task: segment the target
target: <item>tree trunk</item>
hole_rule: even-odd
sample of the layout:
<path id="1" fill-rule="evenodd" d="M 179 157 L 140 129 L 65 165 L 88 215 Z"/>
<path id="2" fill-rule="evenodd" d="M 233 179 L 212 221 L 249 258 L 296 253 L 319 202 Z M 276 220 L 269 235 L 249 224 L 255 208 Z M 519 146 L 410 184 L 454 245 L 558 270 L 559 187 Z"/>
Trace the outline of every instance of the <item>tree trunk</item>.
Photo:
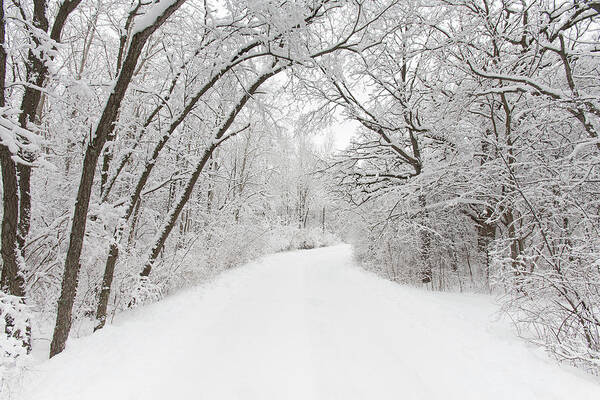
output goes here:
<path id="1" fill-rule="evenodd" d="M 519 239 L 517 235 L 516 222 L 512 211 L 509 207 L 505 212 L 505 217 L 507 225 L 507 229 L 508 237 L 510 241 L 510 257 L 514 275 L 518 277 L 524 272 L 520 258 L 520 250 Z"/>
<path id="2" fill-rule="evenodd" d="M 19 191 L 20 195 L 19 210 L 19 217 L 18 234 L 17 239 L 22 253 L 24 248 L 27 236 L 28 236 L 31 224 L 31 166 L 18 163 L 17 168 L 19 180 Z M 28 157 L 28 161 L 32 161 L 32 158 Z"/>
<path id="3" fill-rule="evenodd" d="M 92 185 L 99 154 L 99 146 L 103 145 L 102 141 L 97 138 L 90 143 L 86 151 L 73 217 L 69 244 L 65 263 L 65 267 L 58 306 L 57 317 L 50 352 L 50 358 L 61 352 L 64 348 L 71 326 L 72 310 L 78 284 L 78 276 L 80 268 L 80 256 L 82 250 Z"/>
<path id="4" fill-rule="evenodd" d="M 106 263 L 102 284 L 102 286 L 99 297 L 96 315 L 97 324 L 94 328 L 94 332 L 104 327 L 106 320 L 106 315 L 109 297 L 114 274 L 114 272 L 119 253 L 119 244 L 113 241 L 110 246 L 109 253 Z"/>
<path id="5" fill-rule="evenodd" d="M 421 273 L 421 279 L 422 283 L 430 283 L 432 280 L 432 270 L 430 256 L 431 239 L 431 235 L 429 231 L 425 228 L 421 228 L 420 232 L 421 246 L 421 256 L 423 265 Z M 423 215 L 423 219 L 425 224 L 427 223 L 426 218 L 427 220 L 428 213 L 426 209 L 426 199 L 424 194 L 419 194 L 419 202 L 422 209 Z"/>
<path id="6" fill-rule="evenodd" d="M 485 260 L 485 271 L 486 283 L 488 290 L 490 287 L 489 283 L 490 261 L 490 245 L 495 238 L 495 233 L 496 229 L 495 224 L 486 222 L 486 219 L 482 218 L 479 218 L 476 223 L 477 235 L 477 242 L 479 251 L 484 254 Z M 491 210 L 486 211 L 486 215 L 491 215 Z"/>
<path id="7" fill-rule="evenodd" d="M 133 217 L 130 228 L 127 245 L 128 251 L 133 248 L 134 242 L 136 238 L 136 229 L 139 218 L 141 205 L 142 202 L 140 198 L 136 204 L 135 209 L 133 213 Z"/>
<path id="8" fill-rule="evenodd" d="M 1 289 L 12 295 L 21 297 L 25 295 L 23 277 L 19 265 L 17 233 L 18 219 L 18 196 L 16 167 L 9 149 L 5 145 L 0 145 L 0 159 L 2 170 L 3 194 L 3 214 L 2 227 L 1 250 L 2 260 Z"/>
<path id="9" fill-rule="evenodd" d="M 18 209 L 19 205 L 17 175 L 16 166 L 9 148 L 3 144 L 0 144 L 0 166 L 2 170 L 3 196 L 3 214 L 0 244 L 0 250 L 2 261 L 2 270 L 0 276 L 0 290 L 21 298 L 21 302 L 25 301 L 25 294 L 24 279 L 20 265 L 18 241 Z M 4 47 L 5 43 L 5 26 L 4 1 L 0 0 L 0 107 L 5 107 L 5 93 L 6 63 L 7 55 Z M 31 328 L 27 320 L 26 332 L 13 331 L 14 323 L 12 316 L 5 315 L 5 334 L 18 338 L 22 341 L 22 345 L 27 349 L 28 354 L 31 350 Z"/>
<path id="10" fill-rule="evenodd" d="M 36 114 L 41 97 L 41 92 L 38 88 L 43 86 L 48 75 L 48 69 L 46 65 L 42 60 L 44 57 L 44 52 L 39 48 L 42 44 L 32 32 L 30 39 L 33 45 L 37 47 L 41 54 L 38 54 L 32 50 L 29 51 L 26 63 L 26 81 L 36 86 L 26 86 L 22 99 L 19 118 L 19 123 L 22 128 L 27 129 L 29 123 L 35 123 Z M 19 194 L 20 194 L 18 231 L 17 238 L 18 244 L 21 251 L 24 247 L 25 241 L 30 229 L 31 207 L 30 187 L 31 171 L 31 166 L 23 164 L 17 164 Z M 37 29 L 47 32 L 49 28 L 49 23 L 46 15 L 47 11 L 47 5 L 45 0 L 34 0 L 33 19 L 33 26 Z M 29 152 L 24 152 L 20 155 L 26 162 L 30 163 L 34 161 L 35 155 Z"/>
<path id="11" fill-rule="evenodd" d="M 23 279 L 21 275 L 18 260 L 17 232 L 18 222 L 18 190 L 16 166 L 9 148 L 0 143 L 0 163 L 2 171 L 3 195 L 3 213 L 0 251 L 2 259 L 2 272 L 0 276 L 0 289 L 12 295 L 19 296 L 24 296 Z M 5 29 L 4 0 L 0 0 L 0 107 L 5 107 L 5 91 L 6 65 L 7 55 L 4 47 L 5 41 Z"/>
<path id="12" fill-rule="evenodd" d="M 103 158 L 101 171 L 100 194 L 102 197 L 105 192 L 108 181 L 108 177 L 110 166 L 113 156 L 113 152 L 112 148 L 113 142 L 117 138 L 113 130 L 106 141 L 110 144 L 104 149 L 103 154 Z"/>

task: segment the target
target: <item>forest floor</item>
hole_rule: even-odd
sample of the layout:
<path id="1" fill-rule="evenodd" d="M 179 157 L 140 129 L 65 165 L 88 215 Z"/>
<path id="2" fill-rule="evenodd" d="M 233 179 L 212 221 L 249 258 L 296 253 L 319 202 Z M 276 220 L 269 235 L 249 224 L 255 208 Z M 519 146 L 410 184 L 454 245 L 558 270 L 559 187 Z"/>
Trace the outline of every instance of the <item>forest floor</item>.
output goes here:
<path id="1" fill-rule="evenodd" d="M 350 246 L 343 245 L 322 249 L 276 254 L 228 272 L 210 284 L 185 291 L 154 304 L 122 314 L 114 324 L 91 336 L 71 341 L 63 353 L 30 369 L 21 379 L 21 385 L 27 389 L 9 396 L 15 399 L 105 400 L 198 399 L 216 400 L 223 399 L 381 400 L 492 399 L 600 399 L 600 383 L 598 379 L 552 361 L 541 351 L 517 338 L 509 324 L 495 316 L 496 308 L 489 296 L 437 293 L 399 286 L 360 269 L 352 262 Z"/>

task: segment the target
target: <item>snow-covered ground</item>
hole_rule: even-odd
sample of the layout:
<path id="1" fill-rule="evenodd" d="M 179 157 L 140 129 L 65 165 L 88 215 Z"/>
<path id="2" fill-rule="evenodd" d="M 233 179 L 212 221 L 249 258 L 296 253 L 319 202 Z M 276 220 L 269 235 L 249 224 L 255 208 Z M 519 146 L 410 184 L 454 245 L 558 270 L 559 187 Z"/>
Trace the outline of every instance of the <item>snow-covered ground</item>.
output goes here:
<path id="1" fill-rule="evenodd" d="M 484 296 L 434 293 L 399 286 L 363 271 L 352 263 L 350 247 L 342 245 L 323 249 L 277 254 L 226 273 L 208 287 L 189 290 L 158 303 L 123 315 L 115 324 L 92 336 L 70 342 L 66 351 L 49 361 L 39 364 L 23 378 L 24 392 L 12 394 L 10 398 L 40 400 L 229 399 L 373 400 L 496 399 L 600 399 L 600 381 L 549 360 L 544 354 L 516 338 L 507 323 L 495 321 L 492 301 Z"/>

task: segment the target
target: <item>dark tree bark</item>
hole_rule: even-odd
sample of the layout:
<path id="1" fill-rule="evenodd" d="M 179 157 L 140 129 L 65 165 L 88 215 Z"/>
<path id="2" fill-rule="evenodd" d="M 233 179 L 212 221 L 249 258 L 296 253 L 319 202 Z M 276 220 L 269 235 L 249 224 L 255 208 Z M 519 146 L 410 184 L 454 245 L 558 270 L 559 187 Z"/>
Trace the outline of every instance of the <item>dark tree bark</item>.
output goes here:
<path id="1" fill-rule="evenodd" d="M 41 96 L 40 92 L 37 88 L 42 87 L 47 76 L 48 72 L 46 65 L 31 49 L 28 53 L 28 57 L 25 65 L 26 69 L 27 81 L 36 87 L 26 85 L 21 104 L 21 112 L 19 116 L 19 123 L 22 128 L 27 129 L 28 122 L 34 122 L 36 113 Z M 30 213 L 31 207 L 30 188 L 31 166 L 20 163 L 15 166 L 18 174 L 19 202 L 19 218 L 17 232 L 17 241 L 19 250 L 24 247 L 25 239 L 29 231 L 30 225 Z M 45 0 L 35 0 L 33 11 L 33 26 L 47 33 L 49 27 L 49 23 L 46 16 L 47 4 Z M 20 155 L 26 162 L 32 162 L 35 156 L 27 151 Z M 31 43 L 38 48 L 41 44 L 37 36 L 31 33 Z"/>
<path id="2" fill-rule="evenodd" d="M 116 65 L 116 74 L 118 75 L 122 65 L 127 43 L 127 39 L 134 21 L 135 17 L 143 4 L 140 0 L 135 7 L 133 12 L 130 12 L 128 16 L 122 33 L 119 39 L 119 47 Z M 104 148 L 100 179 L 100 196 L 108 195 L 111 189 L 107 189 L 110 165 L 113 158 L 113 151 L 112 146 L 108 146 Z M 115 141 L 117 137 L 117 133 L 114 129 L 108 134 L 107 141 L 110 143 Z M 157 109 L 160 110 L 164 104 L 162 102 Z M 148 125 L 152 122 L 152 117 L 148 121 Z M 118 116 L 114 119 L 118 119 Z"/>
<path id="3" fill-rule="evenodd" d="M 432 269 L 430 256 L 431 244 L 431 233 L 425 228 L 421 228 L 420 232 L 421 246 L 421 255 L 423 266 L 421 272 L 421 279 L 422 283 L 430 283 L 432 280 Z M 426 198 L 424 194 L 419 194 L 419 200 L 420 206 L 422 210 L 422 217 L 426 222 L 428 217 L 428 213 L 426 207 Z"/>
<path id="4" fill-rule="evenodd" d="M 28 123 L 35 123 L 41 100 L 41 93 L 38 88 L 43 87 L 48 76 L 49 70 L 44 60 L 44 54 L 39 55 L 30 49 L 26 63 L 27 81 L 35 86 L 27 86 L 22 99 L 19 123 L 26 130 Z M 19 248 L 23 249 L 31 224 L 31 165 L 18 163 L 17 167 L 19 194 L 19 214 L 18 233 L 17 237 Z M 59 43 L 62 31 L 69 15 L 79 4 L 82 0 L 65 0 L 60 7 L 50 33 L 50 38 Z M 33 26 L 45 32 L 49 31 L 49 22 L 47 18 L 47 0 L 34 0 L 33 21 Z M 29 163 L 34 161 L 35 155 L 27 152 L 20 156 Z M 31 33 L 31 42 L 38 48 L 42 45 L 36 35 Z"/>
<path id="5" fill-rule="evenodd" d="M 109 252 L 106 263 L 105 270 L 103 277 L 102 285 L 98 301 L 98 305 L 96 315 L 97 324 L 94 328 L 94 332 L 100 329 L 105 325 L 106 320 L 106 316 L 111 287 L 114 276 L 114 272 L 119 253 L 119 248 L 118 243 L 111 242 Z"/>
<path id="6" fill-rule="evenodd" d="M 2 271 L 0 281 L 0 289 L 5 291 L 10 294 L 18 296 L 24 296 L 24 291 L 22 278 L 19 272 L 17 238 L 18 212 L 18 186 L 17 181 L 16 166 L 9 149 L 5 144 L 0 144 L 0 162 L 2 170 L 3 194 L 3 211 L 1 245 L 2 267 Z M 5 29 L 4 0 L 0 0 L 0 107 L 5 107 L 5 93 L 6 63 L 7 55 L 4 47 L 5 41 Z"/>
<path id="7" fill-rule="evenodd" d="M 469 211 L 465 213 L 474 223 L 477 233 L 477 247 L 479 252 L 484 255 L 485 267 L 484 271 L 486 278 L 486 284 L 489 290 L 490 251 L 490 245 L 495 240 L 496 234 L 496 224 L 493 222 L 488 222 L 488 217 L 492 215 L 494 209 L 487 207 L 482 211 L 484 212 L 477 211 L 473 213 Z M 469 271 L 472 279 L 472 272 L 469 264 Z M 468 258 L 468 252 L 467 254 L 467 260 Z"/>
<path id="8" fill-rule="evenodd" d="M 18 195 L 16 167 L 9 149 L 5 145 L 0 145 L 0 160 L 2 171 L 3 195 L 3 210 L 2 229 L 1 252 L 3 265 L 0 284 L 0 288 L 10 294 L 17 296 L 24 296 L 24 284 L 18 261 L 17 231 L 18 219 Z"/>
<path id="9" fill-rule="evenodd" d="M 105 192 L 107 187 L 110 165 L 113 158 L 113 152 L 110 145 L 104 149 L 103 153 L 103 157 L 101 171 L 100 193 L 101 197 Z M 116 135 L 113 131 L 109 137 L 107 141 L 111 143 L 116 139 Z"/>
<path id="10" fill-rule="evenodd" d="M 477 238 L 478 248 L 480 252 L 484 254 L 485 260 L 485 266 L 486 282 L 489 287 L 490 254 L 490 245 L 495 239 L 496 228 L 495 224 L 486 222 L 486 219 L 483 219 L 476 224 L 477 234 Z"/>
<path id="11" fill-rule="evenodd" d="M 113 90 L 110 95 L 94 133 L 88 144 L 84 158 L 82 172 L 74 210 L 71 230 L 65 263 L 65 267 L 58 307 L 57 317 L 50 352 L 50 358 L 63 351 L 71 328 L 72 310 L 77 289 L 80 266 L 80 259 L 87 220 L 87 216 L 95 172 L 101 152 L 109 136 L 113 132 L 120 105 L 133 76 L 141 52 L 148 38 L 186 1 L 178 0 L 166 8 L 162 14 L 158 16 L 153 24 L 133 34 L 132 38 Z"/>
<path id="12" fill-rule="evenodd" d="M 134 243 L 136 239 L 136 232 L 137 224 L 139 220 L 141 206 L 142 202 L 140 198 L 137 202 L 132 216 L 130 229 L 129 230 L 127 245 L 128 250 L 132 249 L 134 245 Z"/>

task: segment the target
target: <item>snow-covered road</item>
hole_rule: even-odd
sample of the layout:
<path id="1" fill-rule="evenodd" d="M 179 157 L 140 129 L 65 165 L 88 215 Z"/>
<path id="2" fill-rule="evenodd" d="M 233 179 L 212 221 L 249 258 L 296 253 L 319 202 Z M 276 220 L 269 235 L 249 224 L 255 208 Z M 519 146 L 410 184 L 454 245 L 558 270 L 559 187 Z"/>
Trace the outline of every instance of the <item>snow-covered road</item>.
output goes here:
<path id="1" fill-rule="evenodd" d="M 600 399 L 600 382 L 595 379 L 548 361 L 544 354 L 516 338 L 504 322 L 494 322 L 493 306 L 486 296 L 434 293 L 403 287 L 378 278 L 353 266 L 350 247 L 343 245 L 324 249 L 277 254 L 229 272 L 207 287 L 189 290 L 158 303 L 123 315 L 115 324 L 92 336 L 71 342 L 64 353 L 37 366 L 22 382 L 29 390 L 14 398 L 38 400 L 202 399 L 211 400 L 274 400 L 297 399 L 349 400 L 522 399 Z"/>

